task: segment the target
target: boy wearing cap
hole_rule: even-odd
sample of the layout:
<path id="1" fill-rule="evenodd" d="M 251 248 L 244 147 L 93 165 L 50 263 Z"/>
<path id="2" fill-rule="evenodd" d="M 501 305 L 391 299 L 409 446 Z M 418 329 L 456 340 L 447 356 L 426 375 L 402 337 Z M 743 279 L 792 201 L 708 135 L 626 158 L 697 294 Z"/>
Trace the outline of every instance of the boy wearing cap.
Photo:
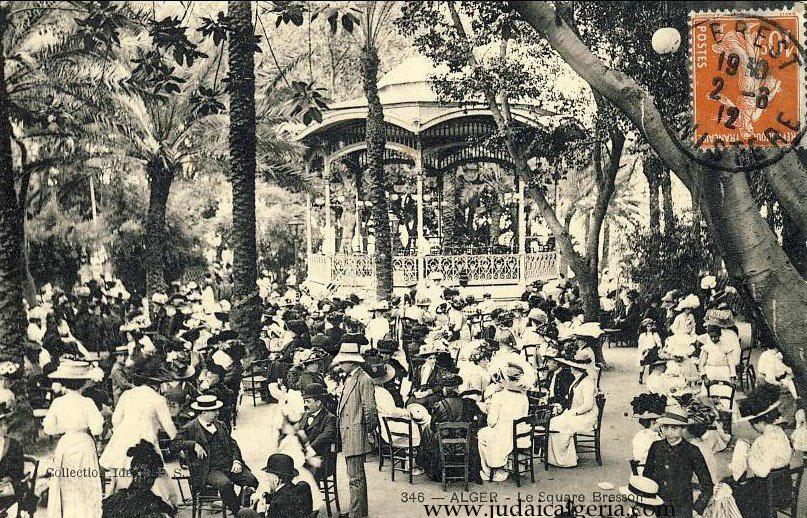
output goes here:
<path id="1" fill-rule="evenodd" d="M 657 421 L 663 439 L 653 443 L 649 450 L 643 475 L 655 481 L 659 486 L 658 495 L 673 509 L 676 517 L 688 518 L 693 516 L 693 511 L 702 514 L 706 508 L 713 494 L 714 485 L 705 460 L 698 447 L 685 440 L 683 434 L 689 420 L 684 409 L 676 405 L 668 405 L 663 415 Z M 697 478 L 700 488 L 700 495 L 696 501 L 693 497 L 692 483 L 693 473 Z"/>

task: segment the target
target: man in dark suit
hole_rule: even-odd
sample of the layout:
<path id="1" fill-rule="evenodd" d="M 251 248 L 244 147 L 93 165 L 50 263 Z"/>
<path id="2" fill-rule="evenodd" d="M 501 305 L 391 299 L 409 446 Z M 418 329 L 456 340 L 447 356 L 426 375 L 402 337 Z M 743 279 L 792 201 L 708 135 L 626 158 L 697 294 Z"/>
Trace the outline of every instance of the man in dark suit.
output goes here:
<path id="1" fill-rule="evenodd" d="M 626 340 L 634 345 L 638 337 L 638 328 L 642 318 L 642 313 L 638 303 L 638 291 L 631 289 L 626 292 L 624 299 L 625 306 L 619 316 L 614 320 L 614 327 L 620 330 L 620 335 Z"/>
<path id="2" fill-rule="evenodd" d="M 337 418 L 325 408 L 322 401 L 326 394 L 326 387 L 319 383 L 313 383 L 306 386 L 303 391 L 305 412 L 298 423 L 300 438 L 308 442 L 317 455 L 321 459 L 322 463 L 313 473 L 316 479 L 329 475 L 335 468 L 335 456 L 330 453 L 337 439 Z"/>
<path id="3" fill-rule="evenodd" d="M 574 375 L 570 368 L 559 363 L 555 360 L 560 356 L 559 350 L 555 346 L 551 346 L 546 349 L 543 357 L 543 361 L 548 371 L 548 404 L 558 404 L 562 410 L 566 410 L 570 408 L 571 404 L 571 386 L 575 379 Z"/>
<path id="4" fill-rule="evenodd" d="M 272 490 L 261 495 L 253 495 L 253 502 L 264 498 L 265 508 L 262 514 L 250 509 L 243 509 L 238 514 L 238 518 L 254 518 L 262 516 L 266 518 L 309 518 L 313 513 L 313 505 L 311 489 L 307 482 L 302 481 L 295 484 L 293 480 L 299 473 L 294 467 L 292 458 L 284 454 L 273 454 L 268 458 L 266 467 L 262 470 L 270 475 L 268 476 Z"/>
<path id="5" fill-rule="evenodd" d="M 364 359 L 359 352 L 359 342 L 365 338 L 360 335 L 344 335 L 342 346 L 332 362 L 336 369 L 346 375 L 337 410 L 339 437 L 343 454 L 346 462 L 350 493 L 350 518 L 368 518 L 367 486 L 364 465 L 366 455 L 371 449 L 369 438 L 376 428 L 378 417 L 376 407 L 374 387 L 371 379 L 361 367 Z"/>
<path id="6" fill-rule="evenodd" d="M 172 442 L 170 448 L 175 454 L 184 453 L 189 462 L 190 474 L 190 484 L 193 491 L 197 491 L 207 484 L 217 489 L 225 505 L 234 515 L 242 508 L 233 486 L 257 488 L 258 481 L 243 461 L 240 449 L 229 433 L 229 428 L 217 419 L 219 410 L 224 404 L 213 395 L 201 395 L 191 404 L 191 408 L 198 412 L 198 416 L 181 428 Z"/>

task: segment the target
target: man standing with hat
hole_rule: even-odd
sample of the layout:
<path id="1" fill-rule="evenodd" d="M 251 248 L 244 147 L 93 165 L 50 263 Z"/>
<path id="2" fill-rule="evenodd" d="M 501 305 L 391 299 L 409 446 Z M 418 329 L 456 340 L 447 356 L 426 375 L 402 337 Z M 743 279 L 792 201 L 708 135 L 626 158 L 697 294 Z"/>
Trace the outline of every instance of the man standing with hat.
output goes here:
<path id="1" fill-rule="evenodd" d="M 367 486 L 364 465 L 366 454 L 371 450 L 369 439 L 377 424 L 377 414 L 373 382 L 360 366 L 365 361 L 360 352 L 360 343 L 366 340 L 362 335 L 344 335 L 339 353 L 334 358 L 332 364 L 338 370 L 345 374 L 345 380 L 337 409 L 338 428 L 342 451 L 345 457 L 351 497 L 349 517 L 354 518 L 368 518 Z"/>
<path id="2" fill-rule="evenodd" d="M 199 395 L 190 407 L 198 413 L 197 417 L 182 427 L 171 443 L 171 450 L 178 454 L 181 450 L 189 458 L 190 482 L 193 491 L 197 491 L 207 484 L 218 490 L 225 505 L 234 515 L 241 509 L 241 504 L 233 486 L 257 488 L 258 481 L 243 461 L 240 449 L 234 439 L 230 436 L 228 427 L 218 419 L 218 412 L 224 404 L 213 395 Z"/>

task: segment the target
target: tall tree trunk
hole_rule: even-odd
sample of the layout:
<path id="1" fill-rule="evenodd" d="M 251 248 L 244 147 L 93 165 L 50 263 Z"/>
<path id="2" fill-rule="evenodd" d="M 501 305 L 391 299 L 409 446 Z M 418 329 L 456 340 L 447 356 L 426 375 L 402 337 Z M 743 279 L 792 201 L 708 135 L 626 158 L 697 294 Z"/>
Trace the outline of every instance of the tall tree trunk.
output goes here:
<path id="1" fill-rule="evenodd" d="M 599 270 L 602 272 L 603 269 L 608 268 L 610 259 L 610 221 L 606 218 L 603 223 L 602 240 L 602 250 Z"/>
<path id="2" fill-rule="evenodd" d="M 654 156 L 646 156 L 643 165 L 643 172 L 648 182 L 649 196 L 649 228 L 652 234 L 660 232 L 661 224 L 660 219 L 659 193 L 661 169 L 663 167 L 659 159 Z"/>
<path id="3" fill-rule="evenodd" d="M 149 186 L 149 205 L 147 210 L 145 230 L 146 234 L 146 252 L 144 258 L 144 262 L 146 277 L 146 290 L 149 297 L 158 292 L 165 293 L 167 286 L 164 276 L 164 259 L 165 225 L 167 204 L 175 172 L 175 166 L 166 162 L 162 156 L 155 156 L 150 159 L 146 166 Z"/>
<path id="4" fill-rule="evenodd" d="M 803 278 L 807 279 L 807 233 L 798 227 L 797 223 L 791 218 L 787 212 L 780 207 L 782 215 L 782 248 L 788 256 L 793 265 Z"/>
<path id="5" fill-rule="evenodd" d="M 250 2 L 229 0 L 228 12 L 231 22 L 231 32 L 229 41 L 230 105 L 230 123 L 229 140 L 231 167 L 230 177 L 233 200 L 233 227 L 231 241 L 233 248 L 233 299 L 231 320 L 252 359 L 264 356 L 266 352 L 260 341 L 260 300 L 257 288 L 257 265 L 255 203 L 256 145 L 255 84 L 254 65 L 255 40 Z"/>
<path id="6" fill-rule="evenodd" d="M 32 173 L 30 169 L 26 171 L 24 167 L 26 161 L 23 155 L 21 162 L 23 166 L 23 170 L 20 175 L 20 183 L 18 197 L 18 205 L 22 228 L 22 253 L 23 265 L 24 295 L 29 307 L 34 307 L 37 303 L 37 290 L 36 285 L 30 270 L 29 249 L 27 234 L 27 205 L 28 195 Z M 21 147 L 21 151 L 25 148 Z"/>
<path id="7" fill-rule="evenodd" d="M 458 233 L 459 231 L 457 223 L 457 201 L 459 196 L 458 189 L 458 177 L 456 169 L 452 168 L 444 174 L 443 179 L 442 205 L 441 209 L 443 237 L 442 244 L 443 250 L 449 250 L 443 253 L 453 253 L 453 249 L 458 246 L 460 240 Z"/>
<path id="8" fill-rule="evenodd" d="M 8 26 L 9 2 L 0 7 L 0 361 L 15 361 L 22 364 L 22 346 L 25 342 L 26 317 L 23 306 L 22 251 L 22 222 L 15 187 L 11 143 L 12 132 L 9 117 L 6 84 L 4 67 L 5 63 L 4 54 L 3 35 Z"/>
<path id="9" fill-rule="evenodd" d="M 661 171 L 661 183 L 662 203 L 664 218 L 664 232 L 666 236 L 671 236 L 674 230 L 675 221 L 674 216 L 672 199 L 671 180 L 669 169 L 663 168 Z"/>
<path id="10" fill-rule="evenodd" d="M 392 273 L 392 259 L 388 210 L 388 202 L 386 196 L 386 181 L 383 161 L 386 139 L 383 109 L 378 93 L 378 52 L 371 42 L 367 42 L 362 52 L 361 65 L 364 92 L 368 103 L 368 113 L 366 121 L 367 164 L 372 186 L 371 197 L 373 218 L 375 222 L 376 252 L 376 294 L 379 300 L 388 300 L 392 293 L 393 284 Z"/>

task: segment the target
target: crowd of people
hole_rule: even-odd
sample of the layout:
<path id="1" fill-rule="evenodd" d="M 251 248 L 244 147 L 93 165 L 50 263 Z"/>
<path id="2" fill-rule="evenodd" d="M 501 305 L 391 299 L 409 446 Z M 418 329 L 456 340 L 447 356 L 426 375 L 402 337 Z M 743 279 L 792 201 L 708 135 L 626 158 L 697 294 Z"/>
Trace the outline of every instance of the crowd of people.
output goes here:
<path id="1" fill-rule="evenodd" d="M 542 411 L 548 419 L 547 463 L 567 468 L 578 465 L 576 434 L 593 432 L 600 417 L 601 342 L 605 331 L 638 344 L 640 379 L 648 391 L 634 398 L 633 411 L 641 426 L 632 443 L 634 474 L 625 490 L 636 506 L 674 505 L 678 517 L 726 505 L 727 493 L 742 511 L 760 505 L 760 482 L 789 463 L 793 447 L 807 450 L 803 412 L 795 412 L 795 389 L 791 372 L 773 346 L 758 358 L 759 387 L 738 403 L 738 415 L 713 402 L 713 381 L 734 388 L 740 362 L 739 316 L 731 310 L 731 290 L 715 290 L 708 278 L 703 286 L 707 295 L 669 293 L 641 309 L 636 292 L 625 291 L 623 304 L 595 321 L 586 321 L 575 283 L 564 279 L 530 285 L 518 302 L 495 301 L 488 293 L 480 301 L 469 295 L 463 283 L 446 283 L 438 273 L 401 297 L 378 303 L 356 293 L 303 285 L 280 288 L 263 278 L 259 284 L 262 307 L 261 342 L 247 346 L 230 324 L 231 305 L 216 281 L 173 283 L 166 292 L 136 301 L 113 276 L 85 282 L 68 293 L 46 285 L 29 311 L 25 368 L 29 399 L 46 435 L 58 436 L 46 500 L 48 517 L 173 516 L 182 503 L 177 484 L 163 466 L 174 461 L 187 469 L 192 492 L 214 491 L 234 516 L 309 517 L 324 505 L 319 482 L 335 473 L 337 451 L 346 459 L 351 518 L 370 516 L 364 460 L 410 429 L 417 456 L 404 469 L 438 482 L 442 474 L 438 427 L 442 423 L 468 423 L 470 479 L 478 484 L 494 484 L 510 477 L 513 448 L 513 422 Z M 275 410 L 254 439 L 266 454 L 265 467 L 248 466 L 233 435 L 241 397 L 273 403 Z M 9 438 L 0 466 L 8 481 L 0 501 L 13 502 L 22 476 L 20 445 Z M 731 476 L 722 479 L 715 466 L 713 453 L 725 448 L 733 435 L 732 425 L 748 421 L 760 437 L 736 441 Z M 13 392 L 0 390 L 0 424 L 15 403 Z M 81 470 L 99 477 L 68 476 Z M 699 492 L 692 493 L 692 477 L 698 480 Z M 781 426 L 796 429 L 789 438 Z"/>

